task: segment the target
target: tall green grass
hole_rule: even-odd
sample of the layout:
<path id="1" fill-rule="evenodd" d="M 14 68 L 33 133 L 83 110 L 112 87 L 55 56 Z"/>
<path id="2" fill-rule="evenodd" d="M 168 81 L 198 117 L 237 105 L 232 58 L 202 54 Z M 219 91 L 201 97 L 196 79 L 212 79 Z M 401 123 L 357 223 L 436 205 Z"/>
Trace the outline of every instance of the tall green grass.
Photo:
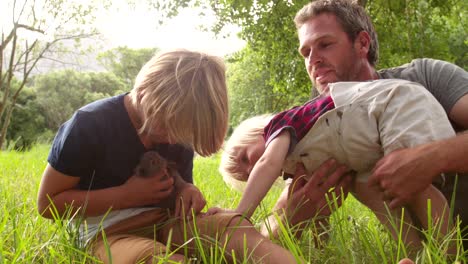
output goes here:
<path id="1" fill-rule="evenodd" d="M 42 172 L 45 167 L 49 146 L 39 145 L 29 151 L 25 152 L 6 151 L 0 153 L 0 264 L 5 263 L 99 263 L 76 243 L 76 232 L 68 220 L 49 220 L 39 216 L 36 209 L 36 198 Z M 369 210 L 350 196 L 343 205 L 332 215 L 329 226 L 320 232 L 319 237 L 326 237 L 317 248 L 316 234 L 312 228 L 307 229 L 299 240 L 293 235 L 294 231 L 285 226 L 281 227 L 280 237 L 276 242 L 293 252 L 296 256 L 300 256 L 312 263 L 396 263 L 408 254 L 406 249 L 399 241 L 395 241 Z M 219 156 L 209 158 L 197 157 L 195 161 L 194 178 L 195 183 L 204 194 L 209 206 L 231 208 L 236 206 L 240 199 L 240 193 L 227 187 L 218 172 Z M 458 251 L 455 256 L 447 257 L 447 246 L 450 238 L 436 240 L 431 238 L 439 236 L 437 228 L 432 228 L 423 234 L 428 238 L 423 249 L 412 256 L 418 263 L 466 263 L 467 254 L 461 251 L 459 229 L 454 229 L 453 234 Z M 198 256 L 191 256 L 200 263 L 225 263 L 225 253 L 221 243 L 218 248 L 203 248 L 200 244 Z M 270 211 L 280 191 L 273 188 L 253 217 L 254 224 L 260 225 L 262 220 Z M 252 259 L 248 258 L 243 263 L 253 263 Z"/>

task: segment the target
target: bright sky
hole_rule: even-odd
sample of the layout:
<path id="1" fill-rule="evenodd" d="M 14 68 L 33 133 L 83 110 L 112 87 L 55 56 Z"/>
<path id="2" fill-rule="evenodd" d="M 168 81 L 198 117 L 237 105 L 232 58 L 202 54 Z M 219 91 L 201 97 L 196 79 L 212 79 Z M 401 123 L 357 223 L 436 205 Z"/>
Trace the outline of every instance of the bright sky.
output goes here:
<path id="1" fill-rule="evenodd" d="M 171 48 L 185 48 L 193 50 L 198 50 L 221 56 L 240 50 L 246 43 L 235 36 L 238 30 L 234 27 L 228 28 L 231 33 L 229 38 L 215 37 L 213 33 L 207 32 L 203 32 L 199 29 L 200 25 L 208 26 L 214 24 L 214 16 L 200 17 L 197 10 L 191 9 L 182 10 L 179 15 L 161 26 L 157 22 L 158 15 L 154 10 L 152 14 L 145 8 L 138 6 L 133 9 L 129 8 L 114 8 L 97 18 L 97 26 L 109 40 L 112 46 L 126 45 L 132 48 L 155 47 L 164 49 Z"/>
<path id="2" fill-rule="evenodd" d="M 246 44 L 235 35 L 239 31 L 235 27 L 227 28 L 227 31 L 231 33 L 228 38 L 215 37 L 213 33 L 207 32 L 203 32 L 198 28 L 202 25 L 208 27 L 214 23 L 214 16 L 200 17 L 198 14 L 200 10 L 190 9 L 182 10 L 178 16 L 167 22 L 161 27 L 157 22 L 158 15 L 156 11 L 149 11 L 149 8 L 143 3 L 146 1 L 135 0 L 135 7 L 130 7 L 126 4 L 127 0 L 112 0 L 112 7 L 107 10 L 101 12 L 97 17 L 96 26 L 104 35 L 107 40 L 106 49 L 125 45 L 132 48 L 157 47 L 162 49 L 173 48 L 184 48 L 209 52 L 209 53 L 222 56 L 239 50 Z M 0 25 L 7 25 L 11 26 L 11 5 L 13 0 L 0 0 Z M 70 1 L 84 1 L 82 0 L 67 0 Z M 20 0 L 21 3 L 26 0 Z"/>

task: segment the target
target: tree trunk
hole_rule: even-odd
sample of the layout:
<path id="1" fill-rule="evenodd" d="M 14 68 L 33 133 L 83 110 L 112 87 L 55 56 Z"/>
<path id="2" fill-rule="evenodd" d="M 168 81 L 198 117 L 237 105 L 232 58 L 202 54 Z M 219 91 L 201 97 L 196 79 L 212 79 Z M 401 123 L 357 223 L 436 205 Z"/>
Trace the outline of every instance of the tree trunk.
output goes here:
<path id="1" fill-rule="evenodd" d="M 13 105 L 8 108 L 7 109 L 5 117 L 3 121 L 3 122 L 0 134 L 0 151 L 1 151 L 3 146 L 6 139 L 6 136 L 10 121 L 11 117 L 14 107 L 14 105 Z"/>

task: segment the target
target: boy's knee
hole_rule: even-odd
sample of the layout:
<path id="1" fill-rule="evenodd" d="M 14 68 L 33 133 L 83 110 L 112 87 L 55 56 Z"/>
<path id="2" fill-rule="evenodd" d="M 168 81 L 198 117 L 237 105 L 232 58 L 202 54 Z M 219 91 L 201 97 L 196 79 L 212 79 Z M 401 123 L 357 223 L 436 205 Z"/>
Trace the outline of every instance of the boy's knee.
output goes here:
<path id="1" fill-rule="evenodd" d="M 411 259 L 405 258 L 401 260 L 398 264 L 414 264 L 414 263 Z"/>
<path id="2" fill-rule="evenodd" d="M 247 237 L 247 240 L 255 240 L 259 242 L 263 239 L 265 238 L 255 227 L 249 220 L 241 216 L 238 216 L 233 219 L 228 227 L 229 233 L 228 231 L 228 235 L 232 241 L 243 242 Z"/>
<path id="3" fill-rule="evenodd" d="M 244 217 L 240 215 L 236 215 L 238 216 L 234 216 L 227 226 L 227 228 L 232 230 L 246 232 L 251 232 L 253 229 L 254 231 L 256 230 L 254 226 L 249 220 Z"/>
<path id="4" fill-rule="evenodd" d="M 237 215 L 233 217 L 231 223 L 230 221 L 230 226 L 234 226 L 238 225 L 239 226 L 248 227 L 252 226 L 253 228 L 253 224 L 248 220 L 244 217 L 240 215 Z"/>

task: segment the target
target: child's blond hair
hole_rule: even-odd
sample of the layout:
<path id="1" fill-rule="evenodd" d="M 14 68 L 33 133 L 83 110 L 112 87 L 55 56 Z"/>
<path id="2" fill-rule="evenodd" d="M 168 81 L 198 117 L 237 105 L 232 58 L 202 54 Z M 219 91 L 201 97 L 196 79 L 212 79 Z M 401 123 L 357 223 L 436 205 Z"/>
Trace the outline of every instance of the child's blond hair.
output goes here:
<path id="1" fill-rule="evenodd" d="M 179 49 L 160 53 L 155 56 L 143 66 L 138 75 L 132 92 L 136 95 L 136 104 L 143 117 L 140 133 L 150 131 L 156 126 L 167 133 L 168 138 L 172 141 L 192 147 L 197 153 L 203 156 L 208 156 L 218 151 L 222 146 L 228 127 L 228 101 L 225 74 L 225 66 L 222 58 L 203 53 Z"/>
<path id="2" fill-rule="evenodd" d="M 273 116 L 268 114 L 250 118 L 243 121 L 236 127 L 229 139 L 226 143 L 222 153 L 219 170 L 223 177 L 224 181 L 234 188 L 242 192 L 246 181 L 242 179 L 242 175 L 241 175 L 235 171 L 238 165 L 238 161 L 237 157 L 238 153 L 238 149 L 254 144 L 258 142 L 258 137 L 264 135 L 264 128 L 269 122 Z"/>

